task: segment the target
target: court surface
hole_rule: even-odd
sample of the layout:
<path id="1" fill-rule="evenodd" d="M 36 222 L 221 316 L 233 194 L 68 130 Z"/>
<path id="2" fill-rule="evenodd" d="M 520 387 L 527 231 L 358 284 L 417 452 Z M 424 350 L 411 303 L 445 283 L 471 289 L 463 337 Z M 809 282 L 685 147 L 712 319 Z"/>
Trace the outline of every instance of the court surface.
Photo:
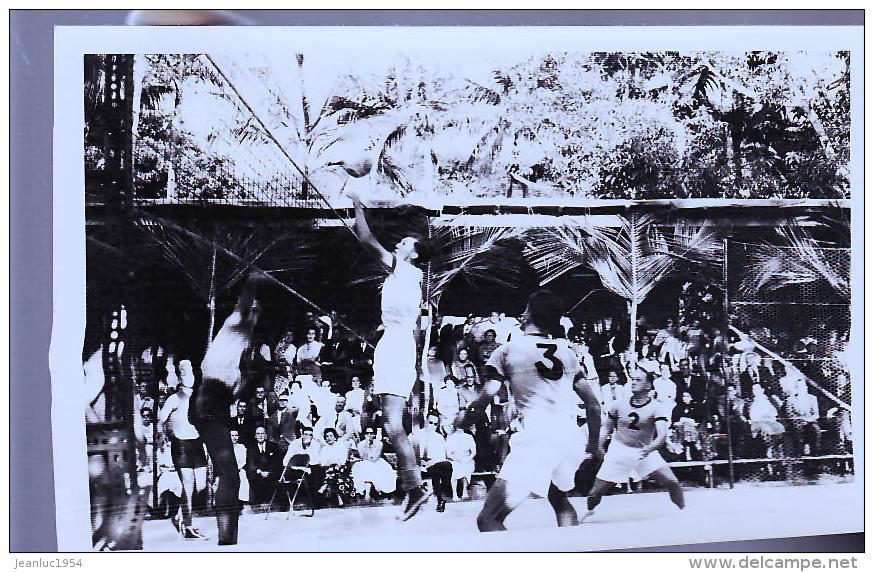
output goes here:
<path id="1" fill-rule="evenodd" d="M 551 507 L 545 499 L 529 499 L 506 519 L 507 532 L 479 534 L 475 521 L 483 500 L 448 503 L 444 513 L 437 513 L 433 496 L 414 519 L 404 523 L 396 519 L 402 508 L 395 505 L 318 510 L 313 517 L 288 516 L 284 512 L 272 513 L 267 520 L 264 514 L 242 514 L 239 527 L 239 544 L 231 547 L 218 547 L 214 517 L 197 517 L 194 523 L 210 540 L 206 541 L 181 541 L 168 520 L 147 521 L 143 526 L 144 551 L 340 552 L 345 551 L 579 551 L 777 537 L 863 531 L 863 490 L 858 483 L 799 485 L 741 483 L 730 489 L 686 489 L 686 510 L 680 511 L 670 501 L 666 492 L 646 492 L 605 496 L 595 515 L 578 527 L 557 528 Z M 581 517 L 586 511 L 584 497 L 570 499 Z"/>

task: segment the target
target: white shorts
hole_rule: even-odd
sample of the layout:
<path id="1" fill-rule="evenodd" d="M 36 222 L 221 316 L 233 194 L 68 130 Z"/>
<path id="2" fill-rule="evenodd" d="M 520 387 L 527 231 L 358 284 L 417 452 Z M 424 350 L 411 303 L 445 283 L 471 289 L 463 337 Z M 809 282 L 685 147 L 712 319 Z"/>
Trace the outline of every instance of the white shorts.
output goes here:
<path id="1" fill-rule="evenodd" d="M 547 416 L 538 418 L 525 418 L 523 429 L 512 436 L 510 442 L 510 451 L 498 476 L 506 482 L 506 500 L 509 507 L 514 508 L 531 494 L 546 498 L 551 483 L 564 492 L 573 489 L 575 475 L 586 456 L 587 437 L 584 430 L 576 425 L 575 419 L 564 416 Z"/>
<path id="2" fill-rule="evenodd" d="M 385 330 L 375 349 L 373 369 L 374 370 L 373 387 L 373 394 L 391 394 L 400 396 L 407 400 L 416 379 L 416 345 L 413 330 L 405 327 L 393 327 L 389 326 Z"/>
<path id="3" fill-rule="evenodd" d="M 638 481 L 659 469 L 669 467 L 658 451 L 651 452 L 643 460 L 639 459 L 641 448 L 630 447 L 614 439 L 610 444 L 604 458 L 603 464 L 597 474 L 597 478 L 606 481 L 617 483 L 627 483 L 630 477 Z"/>

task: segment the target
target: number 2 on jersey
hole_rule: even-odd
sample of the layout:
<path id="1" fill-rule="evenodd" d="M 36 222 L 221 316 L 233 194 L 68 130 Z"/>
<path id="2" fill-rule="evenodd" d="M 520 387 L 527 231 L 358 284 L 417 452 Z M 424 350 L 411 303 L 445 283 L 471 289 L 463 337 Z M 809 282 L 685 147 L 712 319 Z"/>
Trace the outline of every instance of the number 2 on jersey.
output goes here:
<path id="1" fill-rule="evenodd" d="M 628 426 L 628 429 L 635 430 L 640 430 L 639 423 L 640 418 L 638 413 L 634 412 L 630 412 L 629 415 L 631 421 Z"/>
<path id="2" fill-rule="evenodd" d="M 545 343 L 537 343 L 537 347 L 544 350 L 544 359 L 549 360 L 551 366 L 548 367 L 543 361 L 536 361 L 535 367 L 540 376 L 551 381 L 557 381 L 564 375 L 564 368 L 563 364 L 555 355 L 557 348 L 557 344 Z"/>

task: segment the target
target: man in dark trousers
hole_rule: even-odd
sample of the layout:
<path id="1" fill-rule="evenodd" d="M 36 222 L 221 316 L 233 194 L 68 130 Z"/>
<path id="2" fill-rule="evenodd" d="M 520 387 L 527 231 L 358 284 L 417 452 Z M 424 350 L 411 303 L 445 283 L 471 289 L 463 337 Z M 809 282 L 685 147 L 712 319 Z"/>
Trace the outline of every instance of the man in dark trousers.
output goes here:
<path id="1" fill-rule="evenodd" d="M 277 445 L 267 440 L 267 432 L 263 426 L 258 426 L 255 432 L 255 443 L 247 448 L 247 459 L 245 467 L 250 486 L 250 503 L 253 508 L 268 502 L 275 489 L 282 467 L 282 456 Z"/>

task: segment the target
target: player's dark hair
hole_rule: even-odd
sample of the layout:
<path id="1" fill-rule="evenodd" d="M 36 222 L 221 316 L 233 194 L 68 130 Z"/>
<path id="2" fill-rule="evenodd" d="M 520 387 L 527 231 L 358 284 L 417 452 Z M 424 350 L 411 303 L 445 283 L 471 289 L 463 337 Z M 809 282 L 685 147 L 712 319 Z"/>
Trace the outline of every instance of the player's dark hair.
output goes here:
<path id="1" fill-rule="evenodd" d="M 330 427 L 327 427 L 323 432 L 323 436 L 326 437 L 329 433 L 333 433 L 335 437 L 335 438 L 339 438 L 338 432 L 334 428 Z"/>
<path id="2" fill-rule="evenodd" d="M 438 247 L 435 240 L 426 238 L 416 238 L 415 248 L 417 255 L 416 262 L 423 265 L 430 261 L 434 257 L 438 250 Z"/>
<path id="3" fill-rule="evenodd" d="M 560 299 L 550 291 L 543 289 L 532 293 L 528 300 L 528 313 L 534 325 L 544 332 L 551 333 L 560 331 L 560 321 L 563 311 L 563 305 Z"/>

